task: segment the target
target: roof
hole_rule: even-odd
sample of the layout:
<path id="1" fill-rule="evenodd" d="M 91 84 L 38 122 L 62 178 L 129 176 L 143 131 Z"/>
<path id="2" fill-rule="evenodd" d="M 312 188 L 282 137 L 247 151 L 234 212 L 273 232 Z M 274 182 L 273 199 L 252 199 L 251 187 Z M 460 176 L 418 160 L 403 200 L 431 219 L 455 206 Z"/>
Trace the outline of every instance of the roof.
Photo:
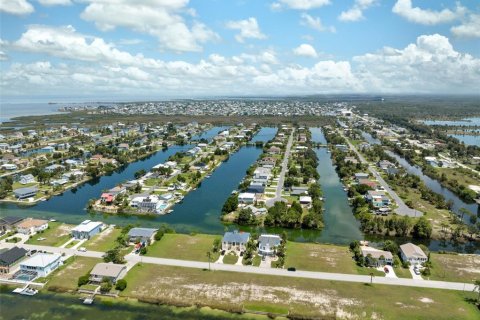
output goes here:
<path id="1" fill-rule="evenodd" d="M 100 222 L 94 222 L 90 220 L 86 220 L 72 229 L 72 233 L 73 231 L 80 232 L 89 232 L 102 225 L 104 223 Z"/>
<path id="2" fill-rule="evenodd" d="M 400 246 L 400 249 L 404 254 L 407 258 L 422 258 L 427 259 L 427 257 L 426 255 L 421 248 L 414 244 L 410 243 L 407 243 Z"/>
<path id="3" fill-rule="evenodd" d="M 47 220 L 43 220 L 30 218 L 28 219 L 26 219 L 19 223 L 17 225 L 18 228 L 29 228 L 41 226 L 47 224 L 48 222 Z"/>
<path id="4" fill-rule="evenodd" d="M 117 278 L 126 267 L 125 265 L 109 263 L 97 263 L 90 273 L 91 274 L 97 276 L 108 277 L 112 277 Z"/>
<path id="5" fill-rule="evenodd" d="M 270 248 L 280 245 L 281 241 L 281 240 L 280 236 L 276 235 L 268 234 L 264 234 L 259 237 L 258 241 L 260 245 L 260 246 L 264 246 L 269 245 Z"/>
<path id="6" fill-rule="evenodd" d="M 377 249 L 372 247 L 367 247 L 363 246 L 361 247 L 362 255 L 366 257 L 369 253 L 372 257 L 373 258 L 378 259 L 382 256 L 386 259 L 393 259 L 393 256 L 391 252 Z"/>
<path id="7" fill-rule="evenodd" d="M 45 267 L 53 263 L 61 258 L 61 254 L 55 254 L 37 253 L 37 254 L 30 258 L 22 262 L 21 263 L 22 266 L 37 267 Z"/>
<path id="8" fill-rule="evenodd" d="M 250 237 L 250 233 L 246 232 L 242 232 L 234 231 L 232 232 L 226 232 L 222 240 L 224 242 L 230 243 L 234 242 L 241 243 L 247 243 Z"/>
<path id="9" fill-rule="evenodd" d="M 7 216 L 5 217 L 0 218 L 0 224 L 13 225 L 23 220 L 25 218 L 13 216 Z"/>
<path id="10" fill-rule="evenodd" d="M 11 248 L 11 249 L 1 253 L 0 256 L 0 264 L 6 265 L 10 265 L 21 258 L 25 256 L 27 252 L 28 251 L 23 248 L 15 247 Z"/>
<path id="11" fill-rule="evenodd" d="M 15 189 L 14 192 L 16 194 L 28 194 L 33 192 L 37 192 L 38 190 L 38 188 L 36 187 L 27 187 L 23 188 Z"/>
<path id="12" fill-rule="evenodd" d="M 149 228 L 133 228 L 128 232 L 128 236 L 131 237 L 144 237 L 149 238 L 159 229 Z"/>

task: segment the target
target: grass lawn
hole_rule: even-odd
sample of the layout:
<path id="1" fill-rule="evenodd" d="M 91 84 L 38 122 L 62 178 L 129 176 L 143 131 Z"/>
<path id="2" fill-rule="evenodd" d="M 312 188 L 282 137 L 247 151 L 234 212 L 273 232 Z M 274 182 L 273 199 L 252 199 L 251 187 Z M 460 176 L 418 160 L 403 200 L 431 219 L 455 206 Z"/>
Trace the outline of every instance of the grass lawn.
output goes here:
<path id="1" fill-rule="evenodd" d="M 225 255 L 223 259 L 223 263 L 226 264 L 235 264 L 238 260 L 239 257 L 237 255 L 229 253 L 230 254 Z"/>
<path id="2" fill-rule="evenodd" d="M 461 282 L 472 283 L 473 280 L 480 279 L 480 256 L 476 255 L 452 254 L 445 254 L 431 253 L 430 257 L 432 264 L 430 279 L 435 280 Z"/>
<path id="3" fill-rule="evenodd" d="M 128 283 L 126 290 L 120 295 L 153 302 L 188 305 L 200 304 L 233 311 L 248 308 L 259 310 L 283 312 L 287 309 L 291 315 L 302 315 L 306 317 L 327 318 L 345 317 L 363 319 L 469 319 L 478 319 L 478 309 L 465 299 L 474 299 L 476 293 L 468 292 L 396 286 L 397 287 L 375 284 L 371 286 L 360 283 L 353 283 L 238 273 L 219 271 L 206 271 L 198 269 L 155 265 L 142 263 L 132 268 L 125 278 Z"/>
<path id="4" fill-rule="evenodd" d="M 80 240 L 76 240 L 72 241 L 67 245 L 66 244 L 65 248 L 71 248 L 80 242 Z"/>
<path id="5" fill-rule="evenodd" d="M 96 235 L 86 242 L 83 246 L 88 250 L 104 252 L 109 250 L 115 247 L 115 241 L 117 237 L 121 234 L 121 228 L 107 228 L 107 229 Z"/>
<path id="6" fill-rule="evenodd" d="M 400 266 L 401 267 L 394 268 L 395 274 L 400 278 L 412 278 L 412 276 L 409 270 L 410 269 L 403 268 Z"/>
<path id="7" fill-rule="evenodd" d="M 65 224 L 58 222 L 48 222 L 49 228 L 41 233 L 38 233 L 30 238 L 26 243 L 29 244 L 51 246 L 61 246 L 71 238 L 70 231 L 73 226 Z M 46 238 L 43 240 L 38 240 L 38 239 Z"/>
<path id="8" fill-rule="evenodd" d="M 154 243 L 146 249 L 148 249 L 147 256 L 167 258 L 187 260 L 200 261 L 208 262 L 207 252 L 211 250 L 215 238 L 220 238 L 220 236 L 201 234 L 194 235 L 178 234 L 165 234 L 161 240 Z M 217 260 L 219 256 L 219 253 L 212 253 L 211 260 L 212 262 Z"/>
<path id="9" fill-rule="evenodd" d="M 371 271 L 377 276 L 381 276 L 385 274 L 373 268 L 366 268 L 358 267 L 352 258 L 352 254 L 346 246 L 306 243 L 302 243 L 287 241 L 285 267 L 294 267 L 298 270 L 343 273 L 368 275 Z"/>
<path id="10" fill-rule="evenodd" d="M 98 263 L 104 261 L 96 258 L 81 257 L 77 256 L 76 257 L 63 266 L 61 267 L 50 276 L 48 277 L 52 279 L 50 279 L 46 286 L 47 288 L 52 287 L 60 287 L 64 289 L 71 290 L 77 290 L 77 282 L 79 277 L 86 274 Z"/>

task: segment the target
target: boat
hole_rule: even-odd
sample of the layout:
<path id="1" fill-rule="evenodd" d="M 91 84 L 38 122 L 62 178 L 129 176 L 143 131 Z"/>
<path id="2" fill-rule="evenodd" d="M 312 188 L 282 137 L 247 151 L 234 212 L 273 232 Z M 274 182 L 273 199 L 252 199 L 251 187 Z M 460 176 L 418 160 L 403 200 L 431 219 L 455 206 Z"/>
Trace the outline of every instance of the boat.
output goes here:
<path id="1" fill-rule="evenodd" d="M 89 305 L 93 304 L 94 300 L 94 298 L 87 297 L 87 299 L 86 297 L 83 301 L 83 304 Z"/>
<path id="2" fill-rule="evenodd" d="M 27 286 L 23 288 L 17 288 L 12 291 L 14 293 L 19 293 L 17 294 L 32 296 L 38 293 L 38 290 L 31 288 L 30 288 Z"/>

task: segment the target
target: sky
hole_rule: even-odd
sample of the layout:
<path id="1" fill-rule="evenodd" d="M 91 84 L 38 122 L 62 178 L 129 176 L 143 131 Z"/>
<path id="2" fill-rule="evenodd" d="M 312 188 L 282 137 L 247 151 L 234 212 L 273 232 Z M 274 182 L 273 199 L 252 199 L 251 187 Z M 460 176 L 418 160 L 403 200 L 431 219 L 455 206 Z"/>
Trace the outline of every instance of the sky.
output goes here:
<path id="1" fill-rule="evenodd" d="M 0 0 L 0 101 L 74 99 L 118 100 L 232 96 L 259 96 L 357 93 L 380 94 L 480 94 L 480 1 L 471 0 L 188 0 Z"/>

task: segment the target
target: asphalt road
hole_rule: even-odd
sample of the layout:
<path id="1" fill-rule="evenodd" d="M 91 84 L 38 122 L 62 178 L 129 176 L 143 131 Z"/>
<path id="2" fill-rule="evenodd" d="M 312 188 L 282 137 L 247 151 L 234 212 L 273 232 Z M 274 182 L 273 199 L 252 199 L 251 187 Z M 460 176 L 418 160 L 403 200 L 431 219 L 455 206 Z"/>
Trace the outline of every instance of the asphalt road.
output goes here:
<path id="1" fill-rule="evenodd" d="M 233 272 L 290 277 L 295 278 L 303 278 L 361 283 L 369 283 L 371 279 L 369 275 L 361 275 L 334 273 L 303 271 L 289 271 L 284 269 L 260 268 L 251 266 L 220 264 L 210 263 L 211 270 Z M 473 283 L 465 283 L 438 281 L 397 278 L 373 277 L 373 283 L 386 285 L 430 288 L 466 291 L 473 291 L 474 287 Z M 160 258 L 142 256 L 131 254 L 127 254 L 125 258 L 128 264 L 132 265 L 138 262 L 169 266 L 202 269 L 209 269 L 209 263 L 205 262 Z M 101 258 L 104 253 L 94 251 L 80 252 L 73 249 L 33 245 L 17 244 L 18 247 L 22 247 L 26 249 L 33 249 L 70 255 L 74 254 L 78 256 Z M 0 248 L 10 248 L 16 245 L 11 243 L 1 243 Z"/>
<path id="2" fill-rule="evenodd" d="M 385 190 L 394 200 L 398 206 L 395 210 L 396 214 L 403 216 L 418 217 L 423 216 L 423 213 L 417 210 L 408 207 L 395 191 L 393 191 L 390 187 L 377 171 L 374 167 L 372 167 L 359 151 L 351 143 L 347 138 L 346 140 L 349 146 L 357 155 L 362 163 L 368 164 L 368 169 L 377 180 L 379 183 Z"/>

